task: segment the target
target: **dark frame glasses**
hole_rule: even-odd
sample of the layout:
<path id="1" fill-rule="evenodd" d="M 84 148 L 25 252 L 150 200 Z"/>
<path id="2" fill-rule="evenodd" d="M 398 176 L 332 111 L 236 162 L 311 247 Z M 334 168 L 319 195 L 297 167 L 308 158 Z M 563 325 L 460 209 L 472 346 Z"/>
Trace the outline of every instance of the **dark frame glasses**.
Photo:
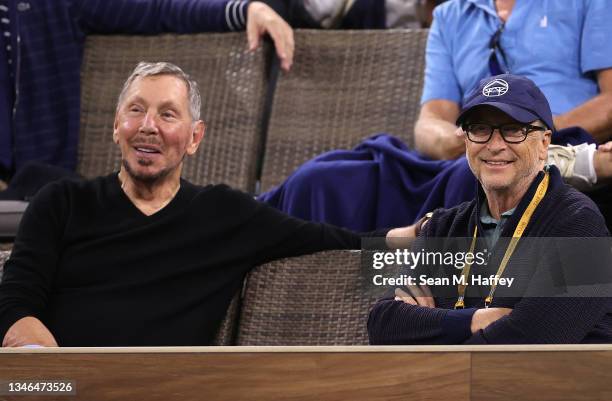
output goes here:
<path id="1" fill-rule="evenodd" d="M 529 124 L 521 124 L 513 123 L 498 125 L 496 126 L 484 123 L 470 123 L 462 126 L 463 131 L 466 133 L 468 140 L 475 143 L 482 144 L 489 142 L 491 139 L 495 130 L 497 129 L 505 142 L 515 144 L 525 141 L 529 133 L 533 131 L 545 131 L 548 129 L 540 126 L 536 126 Z M 489 130 L 488 135 L 485 140 L 483 137 L 474 138 L 474 132 L 476 125 L 482 130 Z M 521 136 L 515 136 L 518 132 L 522 132 Z"/>

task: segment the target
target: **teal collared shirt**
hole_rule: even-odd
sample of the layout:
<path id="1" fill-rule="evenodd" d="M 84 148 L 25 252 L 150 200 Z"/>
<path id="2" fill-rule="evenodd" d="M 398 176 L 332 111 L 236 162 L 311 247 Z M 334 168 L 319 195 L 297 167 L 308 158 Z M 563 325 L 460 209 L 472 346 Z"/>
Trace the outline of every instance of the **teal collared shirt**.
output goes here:
<path id="1" fill-rule="evenodd" d="M 516 208 L 514 208 L 502 213 L 499 220 L 497 220 L 491 216 L 486 199 L 485 199 L 482 204 L 480 216 L 480 220 L 483 230 L 483 236 L 487 242 L 487 244 L 492 250 L 499 238 L 503 229 L 504 225 L 514 212 Z"/>

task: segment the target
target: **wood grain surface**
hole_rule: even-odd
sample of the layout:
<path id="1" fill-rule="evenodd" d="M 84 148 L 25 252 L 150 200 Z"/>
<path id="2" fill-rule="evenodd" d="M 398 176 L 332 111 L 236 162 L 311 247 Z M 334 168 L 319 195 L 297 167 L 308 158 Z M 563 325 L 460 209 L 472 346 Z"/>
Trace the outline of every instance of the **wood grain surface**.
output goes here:
<path id="1" fill-rule="evenodd" d="M 472 354 L 472 400 L 477 401 L 517 400 L 526 401 L 532 400 L 537 401 L 562 400 L 581 401 L 587 400 L 600 401 L 612 400 L 612 351 L 577 351 L 575 352 L 534 352 L 500 353 L 496 352 Z"/>
<path id="2" fill-rule="evenodd" d="M 0 401 L 17 400 L 122 400 L 234 400 L 318 400 L 409 400 L 447 400 L 460 401 L 537 400 L 612 401 L 612 349 L 609 345 L 570 345 L 566 346 L 426 347 L 202 347 L 61 349 L 0 349 L 0 380 L 42 380 L 59 379 L 76 381 L 76 396 L 0 396 Z"/>
<path id="3" fill-rule="evenodd" d="M 0 353 L 0 380 L 64 379 L 76 381 L 77 395 L 56 398 L 72 400 L 292 400 L 440 400 L 453 393 L 453 401 L 469 400 L 469 379 L 470 353 L 238 353 L 116 354 L 52 354 L 34 353 L 28 354 Z M 0 400 L 50 400 L 49 396 L 0 396 Z"/>

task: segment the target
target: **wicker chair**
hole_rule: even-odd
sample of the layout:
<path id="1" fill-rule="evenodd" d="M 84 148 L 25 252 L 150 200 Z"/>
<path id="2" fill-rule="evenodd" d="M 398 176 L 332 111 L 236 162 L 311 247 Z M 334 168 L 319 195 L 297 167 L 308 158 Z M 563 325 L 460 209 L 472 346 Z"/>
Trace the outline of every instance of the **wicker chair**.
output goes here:
<path id="1" fill-rule="evenodd" d="M 250 192 L 254 190 L 256 163 L 261 144 L 261 122 L 267 85 L 263 49 L 251 54 L 245 50 L 244 33 L 208 34 L 147 36 L 91 36 L 87 37 L 81 72 L 81 131 L 78 158 L 78 172 L 87 177 L 107 174 L 118 169 L 120 160 L 119 150 L 112 142 L 113 123 L 117 98 L 123 83 L 139 61 L 168 61 L 177 64 L 198 82 L 202 96 L 202 115 L 207 125 L 205 138 L 197 154 L 186 160 L 183 171 L 183 177 L 196 184 L 225 183 L 233 187 Z"/>
<path id="2" fill-rule="evenodd" d="M 368 279 L 361 267 L 361 251 L 328 251 L 305 256 L 275 261 L 257 268 L 249 275 L 242 307 L 237 339 L 237 345 L 351 345 L 368 344 L 366 324 L 369 310 L 380 294 L 374 293 L 369 285 Z"/>
<path id="3" fill-rule="evenodd" d="M 411 145 L 413 128 L 419 110 L 424 70 L 424 57 L 427 30 L 337 31 L 321 31 L 297 30 L 295 36 L 296 47 L 294 67 L 291 72 L 280 76 L 275 91 L 268 132 L 261 181 L 262 190 L 266 191 L 279 184 L 297 167 L 317 154 L 334 149 L 343 148 L 350 149 L 366 137 L 379 132 L 386 132 L 399 137 Z"/>
<path id="4" fill-rule="evenodd" d="M 10 251 L 0 251 L 0 283 L 2 280 L 3 272 L 3 268 L 5 263 L 8 259 L 10 255 Z"/>
<path id="5" fill-rule="evenodd" d="M 240 294 L 236 294 L 233 298 L 226 312 L 226 315 L 220 326 L 216 336 L 211 345 L 220 346 L 235 345 L 235 339 L 241 301 Z"/>

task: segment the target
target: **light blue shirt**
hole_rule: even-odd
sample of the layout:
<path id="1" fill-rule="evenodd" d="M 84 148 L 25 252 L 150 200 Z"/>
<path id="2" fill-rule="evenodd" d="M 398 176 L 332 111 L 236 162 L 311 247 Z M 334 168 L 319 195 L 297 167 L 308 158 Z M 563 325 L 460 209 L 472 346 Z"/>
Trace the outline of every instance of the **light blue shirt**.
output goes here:
<path id="1" fill-rule="evenodd" d="M 553 114 L 562 114 L 580 105 L 599 93 L 594 71 L 612 67 L 612 0 L 517 0 L 500 39 L 509 64 L 504 67 L 511 73 L 528 77 L 538 85 L 549 101 Z M 488 64 L 490 39 L 501 23 L 494 6 L 494 0 L 451 0 L 436 8 L 427 43 L 425 81 L 421 103 L 436 99 L 451 100 L 461 105 L 465 94 L 483 78 L 490 75 Z M 498 57 L 503 69 L 503 60 Z"/>

